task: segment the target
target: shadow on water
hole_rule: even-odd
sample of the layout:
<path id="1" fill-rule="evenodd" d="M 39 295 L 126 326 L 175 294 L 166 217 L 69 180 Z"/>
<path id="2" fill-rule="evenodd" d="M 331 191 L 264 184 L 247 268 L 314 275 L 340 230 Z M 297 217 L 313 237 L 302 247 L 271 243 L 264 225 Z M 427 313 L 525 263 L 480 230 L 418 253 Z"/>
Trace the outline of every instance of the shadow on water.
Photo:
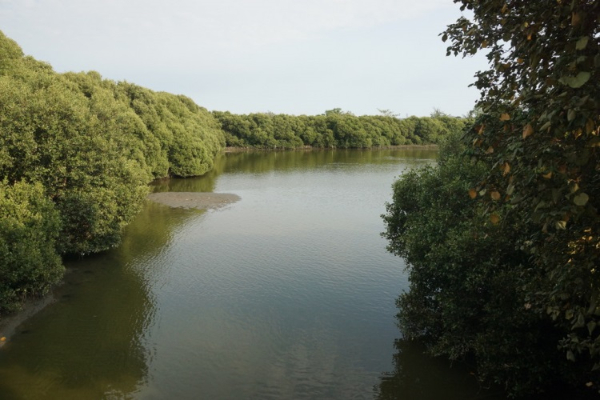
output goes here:
<path id="1" fill-rule="evenodd" d="M 501 400 L 506 399 L 501 390 L 492 390 L 480 387 L 475 376 L 467 365 L 456 363 L 452 365 L 449 361 L 439 358 L 430 357 L 424 354 L 425 347 L 417 342 L 398 339 L 394 342 L 395 352 L 393 356 L 393 371 L 384 373 L 380 376 L 380 382 L 376 386 L 374 399 L 379 400 Z"/>
<path id="2" fill-rule="evenodd" d="M 0 363 L 0 392 L 4 394 L 13 392 L 19 394 L 18 398 L 98 398 L 108 394 L 120 395 L 135 391 L 137 384 L 147 375 L 146 356 L 139 340 L 152 313 L 152 300 L 135 274 L 125 271 L 114 272 L 119 266 L 112 266 L 113 274 L 108 274 L 95 268 L 110 261 L 97 256 L 84 270 L 71 266 L 65 283 L 56 293 L 58 302 L 25 323 L 2 351 Z M 95 298 L 88 298 L 93 291 Z"/>
<path id="3" fill-rule="evenodd" d="M 379 383 L 374 387 L 374 400 L 507 400 L 508 396 L 501 387 L 482 387 L 477 380 L 472 367 L 463 362 L 452 363 L 443 357 L 434 358 L 425 354 L 425 348 L 420 342 L 397 339 L 394 343 L 395 352 L 393 356 L 393 371 L 382 373 L 379 379 Z M 578 390 L 571 387 L 561 386 L 556 386 L 543 393 L 528 396 L 520 400 L 590 400 L 598 398 L 598 394 L 584 389 Z"/>
<path id="4" fill-rule="evenodd" d="M 66 262 L 67 270 L 63 285 L 55 290 L 54 295 L 57 301 L 20 326 L 0 352 L 0 399 L 71 399 L 128 398 L 147 380 L 149 360 L 154 356 L 144 341 L 144 335 L 155 314 L 155 302 L 144 270 L 170 241 L 174 230 L 187 219 L 201 213 L 182 210 L 173 210 L 161 205 L 149 203 L 127 229 L 121 247 L 104 253 Z"/>
<path id="5" fill-rule="evenodd" d="M 154 181 L 150 186 L 150 190 L 155 193 L 164 192 L 213 192 L 216 185 L 217 178 L 222 172 L 223 166 L 223 162 L 215 162 L 215 168 L 204 175 L 200 177 L 182 178 L 165 178 Z"/>

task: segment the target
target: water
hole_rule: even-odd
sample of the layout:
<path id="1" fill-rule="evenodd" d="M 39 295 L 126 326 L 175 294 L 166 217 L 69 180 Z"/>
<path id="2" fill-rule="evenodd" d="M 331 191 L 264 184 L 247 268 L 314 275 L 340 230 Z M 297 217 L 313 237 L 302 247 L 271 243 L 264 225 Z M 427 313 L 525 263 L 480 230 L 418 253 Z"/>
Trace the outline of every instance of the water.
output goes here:
<path id="1" fill-rule="evenodd" d="M 0 352 L 0 398 L 63 399 L 344 399 L 405 398 L 397 390 L 410 393 L 411 383 L 398 377 L 398 371 L 409 369 L 402 357 L 410 353 L 394 342 L 400 334 L 395 324 L 395 298 L 408 287 L 402 260 L 385 252 L 386 241 L 380 237 L 385 202 L 391 200 L 391 183 L 407 168 L 432 162 L 437 153 L 429 150 L 342 150 L 263 153 L 233 153 L 220 156 L 214 171 L 201 178 L 157 182 L 154 191 L 183 191 L 236 193 L 242 200 L 217 211 L 182 210 L 150 203 L 127 230 L 121 247 L 102 254 L 69 262 L 66 283 L 55 292 L 59 300 L 22 325 Z M 462 397 L 473 379 L 455 388 Z M 446 385 L 438 398 L 450 397 Z M 440 380 L 460 381 L 446 375 Z"/>

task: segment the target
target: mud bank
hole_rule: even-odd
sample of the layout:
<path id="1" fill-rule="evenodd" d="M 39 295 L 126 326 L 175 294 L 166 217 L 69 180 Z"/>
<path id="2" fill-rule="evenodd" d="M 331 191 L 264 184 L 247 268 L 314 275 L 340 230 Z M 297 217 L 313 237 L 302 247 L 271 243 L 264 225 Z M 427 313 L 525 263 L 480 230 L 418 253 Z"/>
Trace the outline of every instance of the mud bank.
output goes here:
<path id="1" fill-rule="evenodd" d="M 152 193 L 147 196 L 149 200 L 172 207 L 177 208 L 213 209 L 219 209 L 236 202 L 240 200 L 240 197 L 234 194 L 220 193 L 190 192 L 162 192 L 158 193 Z"/>

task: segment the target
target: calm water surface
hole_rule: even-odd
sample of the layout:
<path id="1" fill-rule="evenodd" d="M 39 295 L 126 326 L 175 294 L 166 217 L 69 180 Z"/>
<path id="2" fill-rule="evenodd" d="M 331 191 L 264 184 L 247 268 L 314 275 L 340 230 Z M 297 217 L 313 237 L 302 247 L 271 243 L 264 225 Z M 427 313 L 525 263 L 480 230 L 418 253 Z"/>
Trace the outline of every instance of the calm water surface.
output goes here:
<path id="1" fill-rule="evenodd" d="M 236 193 L 242 200 L 219 211 L 182 210 L 150 203 L 127 230 L 121 247 L 107 253 L 69 262 L 65 285 L 57 290 L 58 301 L 21 326 L 0 352 L 0 398 L 61 399 L 351 399 L 394 398 L 411 399 L 476 397 L 470 376 L 437 365 L 397 340 L 399 333 L 394 321 L 396 296 L 408 286 L 402 260 L 386 253 L 381 214 L 385 212 L 385 202 L 391 200 L 391 183 L 407 168 L 432 162 L 436 152 L 424 150 L 356 150 L 226 154 L 219 157 L 215 170 L 201 178 L 162 181 L 154 186 L 155 191 L 184 191 Z"/>

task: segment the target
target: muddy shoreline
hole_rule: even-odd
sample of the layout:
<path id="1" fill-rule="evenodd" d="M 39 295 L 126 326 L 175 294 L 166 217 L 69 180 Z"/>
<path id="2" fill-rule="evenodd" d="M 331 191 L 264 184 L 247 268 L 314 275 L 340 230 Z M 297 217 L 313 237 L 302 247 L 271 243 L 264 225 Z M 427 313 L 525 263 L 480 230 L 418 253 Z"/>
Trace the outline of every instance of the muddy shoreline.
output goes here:
<path id="1" fill-rule="evenodd" d="M 50 292 L 49 294 L 41 298 L 29 299 L 23 304 L 21 310 L 4 317 L 0 321 L 0 349 L 4 346 L 17 331 L 17 328 L 24 322 L 32 317 L 47 306 L 56 302 L 56 297 Z"/>

